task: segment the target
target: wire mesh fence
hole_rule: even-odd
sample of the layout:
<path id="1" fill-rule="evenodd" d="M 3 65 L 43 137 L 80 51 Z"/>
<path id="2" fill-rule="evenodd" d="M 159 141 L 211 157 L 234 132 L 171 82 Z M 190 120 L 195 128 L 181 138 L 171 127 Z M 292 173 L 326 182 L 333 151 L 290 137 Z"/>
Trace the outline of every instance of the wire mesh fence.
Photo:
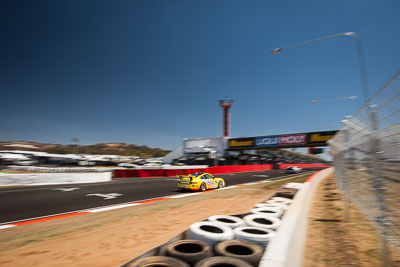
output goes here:
<path id="1" fill-rule="evenodd" d="M 344 191 L 348 199 L 354 202 L 375 224 L 379 230 L 384 256 L 387 257 L 386 244 L 390 243 L 400 254 L 400 70 L 353 116 L 348 116 L 343 122 L 343 127 L 330 142 L 330 152 L 333 157 L 336 170 L 335 175 L 338 186 Z"/>

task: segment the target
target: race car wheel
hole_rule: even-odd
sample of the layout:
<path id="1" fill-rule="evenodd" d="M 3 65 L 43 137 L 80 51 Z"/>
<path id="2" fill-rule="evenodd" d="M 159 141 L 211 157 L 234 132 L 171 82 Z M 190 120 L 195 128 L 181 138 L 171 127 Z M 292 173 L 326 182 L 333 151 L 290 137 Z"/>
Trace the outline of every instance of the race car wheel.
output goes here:
<path id="1" fill-rule="evenodd" d="M 273 230 L 264 228 L 249 226 L 243 226 L 234 229 L 235 239 L 240 240 L 244 240 L 252 242 L 260 245 L 265 247 L 275 235 L 275 233 Z"/>
<path id="2" fill-rule="evenodd" d="M 233 230 L 229 227 L 219 223 L 206 221 L 203 221 L 192 224 L 189 228 L 189 239 L 201 240 L 207 243 L 212 246 L 221 241 L 234 239 L 234 235 Z"/>
<path id="3" fill-rule="evenodd" d="M 127 265 L 127 267 L 144 267 L 142 266 L 151 267 L 161 267 L 159 266 L 166 267 L 190 267 L 190 265 L 183 261 L 175 258 L 164 256 L 150 256 L 152 257 L 143 258 L 136 261 Z"/>
<path id="4" fill-rule="evenodd" d="M 228 241 L 223 241 L 217 244 L 215 248 L 216 255 L 222 256 L 226 256 L 240 259 L 250 263 L 255 266 L 257 266 L 263 254 L 263 247 L 254 243 L 248 241 L 242 240 L 226 240 Z"/>
<path id="5" fill-rule="evenodd" d="M 248 215 L 243 218 L 246 224 L 250 226 L 252 226 L 270 229 L 274 230 L 278 228 L 280 225 L 281 221 L 277 218 L 270 215 L 262 214 L 250 214 L 252 215 Z"/>
<path id="6" fill-rule="evenodd" d="M 175 257 L 184 261 L 188 263 L 192 266 L 197 262 L 205 258 L 213 256 L 211 247 L 207 243 L 203 241 L 197 240 L 178 240 L 168 245 L 166 251 L 167 255 L 170 256 Z"/>
<path id="7" fill-rule="evenodd" d="M 227 215 L 215 215 L 208 218 L 208 220 L 212 222 L 216 222 L 230 227 L 231 228 L 236 228 L 242 226 L 246 225 L 245 224 L 244 220 L 238 217 Z"/>
<path id="8" fill-rule="evenodd" d="M 217 257 L 212 257 L 204 259 L 197 263 L 194 267 L 215 267 L 219 266 L 236 267 L 251 267 L 253 266 L 245 261 L 235 258 L 223 256 L 215 256 Z"/>
<path id="9" fill-rule="evenodd" d="M 223 188 L 224 186 L 224 182 L 220 181 L 218 184 L 218 188 Z"/>
<path id="10" fill-rule="evenodd" d="M 204 192 L 205 190 L 206 192 L 206 184 L 204 183 L 202 183 L 200 187 L 200 191 Z"/>

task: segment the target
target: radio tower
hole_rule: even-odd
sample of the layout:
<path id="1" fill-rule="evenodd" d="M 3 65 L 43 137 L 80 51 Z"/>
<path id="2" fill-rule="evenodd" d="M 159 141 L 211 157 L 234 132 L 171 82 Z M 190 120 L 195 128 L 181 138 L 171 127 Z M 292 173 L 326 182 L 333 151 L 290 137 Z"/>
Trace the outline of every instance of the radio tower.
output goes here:
<path id="1" fill-rule="evenodd" d="M 225 138 L 229 138 L 230 136 L 230 112 L 229 110 L 232 106 L 233 100 L 229 100 L 225 99 L 226 100 L 219 100 L 220 106 L 222 109 L 223 107 L 223 135 Z"/>

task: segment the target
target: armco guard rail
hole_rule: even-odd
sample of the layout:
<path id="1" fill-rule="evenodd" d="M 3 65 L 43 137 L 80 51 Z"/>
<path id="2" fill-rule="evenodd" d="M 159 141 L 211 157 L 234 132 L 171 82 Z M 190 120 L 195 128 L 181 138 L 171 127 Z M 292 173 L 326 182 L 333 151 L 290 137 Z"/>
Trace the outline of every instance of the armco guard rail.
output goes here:
<path id="1" fill-rule="evenodd" d="M 181 168 L 173 169 L 170 168 L 166 169 L 158 168 L 160 169 L 119 169 L 113 171 L 113 178 L 132 178 L 137 177 L 141 178 L 160 177 L 173 177 L 177 175 L 185 175 L 196 172 L 207 172 L 213 174 L 235 173 L 240 172 L 249 172 L 254 171 L 273 170 L 273 164 L 264 164 L 262 165 L 241 165 L 219 166 L 199 168 L 189 168 L 185 169 Z M 331 167 L 330 165 L 320 164 L 305 164 L 301 163 L 297 164 L 293 163 L 294 164 L 280 164 L 279 168 L 283 169 L 289 166 L 297 166 L 303 168 L 322 168 Z"/>

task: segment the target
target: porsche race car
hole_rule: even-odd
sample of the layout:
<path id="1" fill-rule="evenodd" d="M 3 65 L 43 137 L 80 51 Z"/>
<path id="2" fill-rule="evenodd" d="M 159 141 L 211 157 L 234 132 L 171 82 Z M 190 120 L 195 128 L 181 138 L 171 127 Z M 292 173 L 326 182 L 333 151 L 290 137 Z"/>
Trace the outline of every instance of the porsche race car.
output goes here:
<path id="1" fill-rule="evenodd" d="M 181 190 L 204 191 L 208 189 L 223 188 L 225 185 L 224 179 L 215 177 L 209 173 L 200 172 L 194 173 L 187 175 L 178 175 L 176 176 L 180 179 L 177 185 L 179 190 Z"/>

